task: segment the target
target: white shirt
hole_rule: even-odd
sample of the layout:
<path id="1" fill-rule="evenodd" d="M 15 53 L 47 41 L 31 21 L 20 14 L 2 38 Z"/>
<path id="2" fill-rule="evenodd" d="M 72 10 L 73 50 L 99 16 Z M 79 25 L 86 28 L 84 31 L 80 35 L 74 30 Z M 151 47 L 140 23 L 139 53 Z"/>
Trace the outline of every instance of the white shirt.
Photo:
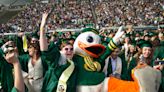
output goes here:
<path id="1" fill-rule="evenodd" d="M 34 66 L 32 64 L 31 58 L 28 63 L 28 73 L 27 73 L 23 71 L 22 74 L 23 72 L 24 81 L 28 89 L 28 92 L 41 92 L 43 81 L 43 68 L 41 58 L 39 58 Z"/>
<path id="2" fill-rule="evenodd" d="M 117 57 L 115 60 L 110 57 L 108 57 L 105 61 L 105 65 L 103 71 L 107 77 L 107 72 L 109 60 L 110 59 L 112 60 L 110 61 L 112 66 L 112 72 L 115 73 L 121 74 L 122 68 L 122 61 L 120 57 Z"/>
<path id="3" fill-rule="evenodd" d="M 115 59 L 111 58 L 112 70 L 114 73 L 116 71 L 117 63 L 117 58 Z"/>

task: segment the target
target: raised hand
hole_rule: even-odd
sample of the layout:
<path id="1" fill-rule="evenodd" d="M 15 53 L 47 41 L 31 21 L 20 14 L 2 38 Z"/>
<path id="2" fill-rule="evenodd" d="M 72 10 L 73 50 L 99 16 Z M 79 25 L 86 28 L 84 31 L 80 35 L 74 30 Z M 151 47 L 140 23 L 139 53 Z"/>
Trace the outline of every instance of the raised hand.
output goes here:
<path id="1" fill-rule="evenodd" d="M 18 37 L 21 37 L 26 34 L 23 32 L 19 32 L 18 35 Z"/>
<path id="2" fill-rule="evenodd" d="M 45 25 L 48 15 L 48 13 L 46 12 L 42 14 L 42 19 L 40 27 L 40 31 L 42 31 Z"/>
<path id="3" fill-rule="evenodd" d="M 123 35 L 125 32 L 123 30 L 123 26 L 119 27 L 119 28 L 117 32 L 113 38 L 114 43 L 117 44 L 118 44 L 120 39 Z"/>
<path id="4" fill-rule="evenodd" d="M 10 51 L 10 48 L 8 49 L 7 45 L 8 46 L 14 43 L 13 42 L 13 41 L 10 41 L 6 42 L 6 43 L 2 45 L 1 49 L 2 49 L 4 53 L 8 52 L 9 49 Z"/>
<path id="5" fill-rule="evenodd" d="M 7 62 L 13 64 L 14 70 L 13 74 L 14 72 L 14 86 L 18 92 L 25 92 L 25 89 L 22 75 L 21 70 L 21 69 L 18 58 L 17 57 L 16 52 L 13 51 L 11 52 L 6 53 L 5 60 L 6 58 Z"/>
<path id="6" fill-rule="evenodd" d="M 8 63 L 14 64 L 18 62 L 18 59 L 16 53 L 14 52 L 14 48 L 13 51 L 11 51 L 7 53 L 6 52 L 5 59 L 6 59 Z"/>
<path id="7" fill-rule="evenodd" d="M 47 14 L 46 12 L 42 14 L 42 21 L 40 27 L 40 50 L 43 51 L 47 50 L 48 49 L 48 45 L 47 40 L 45 36 L 45 34 L 44 27 L 48 16 L 48 12 Z"/>
<path id="8" fill-rule="evenodd" d="M 153 68 L 159 70 L 163 70 L 164 66 L 164 65 L 159 65 L 161 64 L 153 66 Z"/>

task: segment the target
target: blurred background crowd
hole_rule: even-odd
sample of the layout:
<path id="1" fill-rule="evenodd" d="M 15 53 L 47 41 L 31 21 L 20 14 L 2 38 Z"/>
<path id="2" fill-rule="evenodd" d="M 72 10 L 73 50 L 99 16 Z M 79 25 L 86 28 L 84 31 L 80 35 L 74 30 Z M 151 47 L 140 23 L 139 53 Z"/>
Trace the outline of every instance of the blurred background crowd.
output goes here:
<path id="1" fill-rule="evenodd" d="M 40 0 L 36 0 L 36 1 L 32 3 L 25 6 L 24 9 L 6 23 L 1 23 L 0 28 L 0 32 L 14 32 L 15 30 L 19 31 L 23 31 L 27 32 L 31 31 L 36 30 L 38 29 L 41 21 L 41 14 L 46 11 L 51 12 L 51 13 L 47 22 L 46 29 L 49 30 L 54 30 L 58 28 L 83 28 L 87 26 L 95 26 L 98 28 L 125 25 L 143 26 L 158 25 L 163 24 L 164 18 L 164 1 L 162 0 L 51 0 L 48 2 L 41 2 Z"/>

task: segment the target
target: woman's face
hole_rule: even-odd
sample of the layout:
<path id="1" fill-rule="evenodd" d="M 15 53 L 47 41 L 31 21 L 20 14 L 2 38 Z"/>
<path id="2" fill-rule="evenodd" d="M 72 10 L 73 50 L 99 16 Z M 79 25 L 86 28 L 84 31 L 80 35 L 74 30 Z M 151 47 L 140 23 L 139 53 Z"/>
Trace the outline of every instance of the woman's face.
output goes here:
<path id="1" fill-rule="evenodd" d="M 142 53 L 145 58 L 151 57 L 150 56 L 152 52 L 152 49 L 149 47 L 143 47 L 142 49 Z"/>
<path id="2" fill-rule="evenodd" d="M 33 56 L 35 52 L 35 48 L 31 46 L 29 47 L 28 48 L 29 56 Z"/>
<path id="3" fill-rule="evenodd" d="M 72 59 L 73 55 L 73 46 L 71 45 L 66 45 L 66 46 L 62 48 L 61 52 L 63 52 L 66 56 L 67 57 L 65 58 Z"/>
<path id="4" fill-rule="evenodd" d="M 130 45 L 129 49 L 130 47 L 130 52 L 134 52 L 135 50 L 135 46 L 131 45 Z"/>

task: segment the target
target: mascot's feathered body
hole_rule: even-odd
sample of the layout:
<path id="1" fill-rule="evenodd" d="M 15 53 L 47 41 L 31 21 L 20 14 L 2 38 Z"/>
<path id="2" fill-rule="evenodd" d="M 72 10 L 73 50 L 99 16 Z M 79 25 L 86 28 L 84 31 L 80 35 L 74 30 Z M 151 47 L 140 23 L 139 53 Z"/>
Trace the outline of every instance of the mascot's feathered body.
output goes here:
<path id="1" fill-rule="evenodd" d="M 134 78 L 134 81 L 125 81 L 111 77 L 112 78 L 105 78 L 105 74 L 102 71 L 103 68 L 105 64 L 105 60 L 117 46 L 118 43 L 120 38 L 121 38 L 124 33 L 124 31 L 122 31 L 122 27 L 120 27 L 118 31 L 113 38 L 108 44 L 108 46 L 105 46 L 101 45 L 101 40 L 98 34 L 98 31 L 94 29 L 90 28 L 88 28 L 84 29 L 80 35 L 76 38 L 74 45 L 74 50 L 75 56 L 73 57 L 73 61 L 77 63 L 78 74 L 77 77 L 77 92 L 157 92 L 155 91 L 147 91 L 141 90 L 145 88 L 140 86 L 146 85 L 150 85 L 151 84 L 147 84 L 144 80 L 141 80 L 145 82 L 140 83 L 139 80 L 144 78 L 146 78 L 142 75 L 138 77 L 134 77 L 133 74 L 134 75 L 136 76 L 135 71 L 132 74 L 133 78 Z M 161 75 L 155 72 L 158 72 L 156 71 L 152 71 L 152 73 L 150 73 L 148 77 L 152 80 L 152 79 L 154 76 L 154 82 L 156 81 L 157 75 Z M 146 73 L 148 72 L 142 71 L 140 71 Z M 151 74 L 155 74 L 153 76 Z M 151 79 L 150 76 L 150 74 L 151 75 Z M 155 82 L 153 85 L 154 86 Z"/>

